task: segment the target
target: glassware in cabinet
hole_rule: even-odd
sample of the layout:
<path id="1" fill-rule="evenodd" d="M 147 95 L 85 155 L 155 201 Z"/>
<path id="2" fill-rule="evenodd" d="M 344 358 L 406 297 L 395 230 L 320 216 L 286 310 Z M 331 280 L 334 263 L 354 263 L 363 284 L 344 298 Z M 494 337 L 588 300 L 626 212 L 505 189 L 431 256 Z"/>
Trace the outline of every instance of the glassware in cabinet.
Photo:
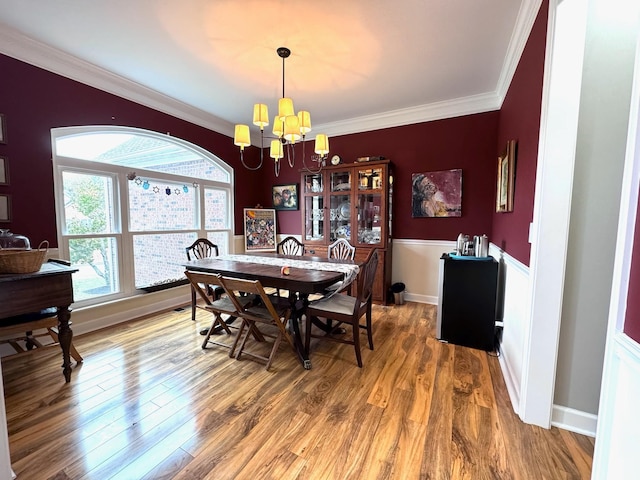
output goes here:
<path id="1" fill-rule="evenodd" d="M 324 206 L 324 197 L 320 195 L 312 195 L 310 196 L 304 195 L 304 207 L 305 215 L 304 222 L 305 228 L 304 241 L 320 241 L 324 239 L 324 227 L 325 223 Z"/>

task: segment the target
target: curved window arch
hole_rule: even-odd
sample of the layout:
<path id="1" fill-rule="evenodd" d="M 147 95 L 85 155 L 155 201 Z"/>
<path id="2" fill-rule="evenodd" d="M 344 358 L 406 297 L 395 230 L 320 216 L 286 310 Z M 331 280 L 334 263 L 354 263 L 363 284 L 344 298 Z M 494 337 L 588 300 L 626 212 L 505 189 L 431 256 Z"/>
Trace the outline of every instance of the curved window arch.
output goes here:
<path id="1" fill-rule="evenodd" d="M 52 129 L 53 155 L 59 253 L 80 270 L 74 277 L 74 296 L 77 304 L 89 305 L 184 283 L 185 248 L 198 238 L 205 237 L 218 245 L 221 253 L 227 253 L 232 240 L 233 184 L 233 169 L 222 160 L 198 146 L 177 138 L 142 129 L 116 126 L 85 126 Z"/>

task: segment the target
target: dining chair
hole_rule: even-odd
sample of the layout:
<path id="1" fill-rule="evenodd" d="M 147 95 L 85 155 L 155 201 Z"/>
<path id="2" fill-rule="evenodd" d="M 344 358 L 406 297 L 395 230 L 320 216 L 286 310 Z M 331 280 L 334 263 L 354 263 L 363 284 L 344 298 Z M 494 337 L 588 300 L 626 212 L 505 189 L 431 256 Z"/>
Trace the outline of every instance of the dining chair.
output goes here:
<path id="1" fill-rule="evenodd" d="M 288 236 L 277 244 L 277 253 L 285 255 L 304 256 L 304 244 L 299 241 L 293 236 Z"/>
<path id="2" fill-rule="evenodd" d="M 194 243 L 187 247 L 185 247 L 186 254 L 188 261 L 195 259 L 210 258 L 219 255 L 219 251 L 218 246 L 214 244 L 206 238 L 199 238 Z M 200 308 L 197 303 L 196 298 L 196 291 L 192 285 L 191 292 L 191 303 L 192 321 L 195 321 L 196 312 L 196 308 Z M 221 296 L 224 291 L 221 287 L 211 287 L 212 289 L 206 293 L 215 300 Z"/>
<path id="3" fill-rule="evenodd" d="M 340 238 L 328 246 L 328 258 L 353 260 L 355 257 L 356 248 L 350 244 L 345 238 Z"/>
<path id="4" fill-rule="evenodd" d="M 356 248 L 350 244 L 345 238 L 340 238 L 328 246 L 328 258 L 344 260 L 354 260 L 355 256 Z M 342 288 L 342 281 L 330 286 L 326 290 L 325 295 L 331 294 L 337 290 L 341 291 L 345 291 L 350 295 L 352 292 L 352 288 L 350 283 L 346 288 Z"/>
<path id="5" fill-rule="evenodd" d="M 214 299 L 207 293 L 211 290 L 218 288 L 224 292 L 224 287 L 220 275 L 211 273 L 185 271 L 185 275 L 189 281 L 193 290 L 204 302 L 203 309 L 208 311 L 214 316 L 211 325 L 208 329 L 202 344 L 202 349 L 206 349 L 209 343 L 230 349 L 229 357 L 233 356 L 233 349 L 238 331 L 238 327 L 233 327 L 226 322 L 231 318 L 237 318 L 239 314 L 238 310 L 245 308 L 253 299 L 246 297 L 242 297 L 237 301 L 226 296 Z M 211 339 L 213 333 L 222 332 L 235 337 L 226 343 L 222 341 Z M 226 320 L 222 317 L 224 315 L 228 316 Z"/>
<path id="6" fill-rule="evenodd" d="M 377 249 L 372 249 L 357 277 L 357 296 L 339 294 L 326 297 L 310 303 L 305 310 L 306 321 L 305 342 L 305 350 L 309 351 L 311 337 L 354 345 L 358 367 L 362 367 L 362 363 L 360 347 L 360 329 L 366 329 L 369 347 L 373 351 L 371 316 L 372 304 L 372 292 L 378 261 L 378 254 Z M 312 322 L 319 322 L 320 318 L 324 318 L 329 331 L 323 335 L 312 333 Z M 336 336 L 343 333 L 341 325 L 352 325 L 352 339 Z M 360 320 L 364 315 L 366 324 L 361 325 Z M 334 319 L 337 323 L 333 324 Z"/>
<path id="7" fill-rule="evenodd" d="M 21 353 L 46 346 L 37 339 L 46 336 L 50 337 L 54 344 L 59 344 L 58 331 L 58 308 L 54 306 L 39 311 L 2 319 L 2 326 L 0 326 L 0 344 L 9 344 L 17 353 Z M 81 363 L 84 359 L 77 350 L 72 341 L 69 348 L 69 354 L 76 362 Z M 48 262 L 59 263 L 68 266 L 72 265 L 69 261 L 57 259 L 49 259 Z"/>
<path id="8" fill-rule="evenodd" d="M 304 254 L 304 244 L 299 241 L 293 236 L 288 236 L 277 244 L 277 253 L 282 255 L 303 256 Z M 278 303 L 280 302 L 279 298 L 283 298 L 289 295 L 288 291 L 279 289 L 275 289 L 275 292 L 270 291 L 269 293 L 271 294 L 275 293 L 275 297 L 277 297 L 273 299 Z"/>
<path id="9" fill-rule="evenodd" d="M 294 343 L 286 327 L 291 315 L 291 307 L 275 306 L 259 281 L 226 277 L 222 277 L 222 284 L 229 299 L 234 302 L 239 316 L 243 320 L 231 351 L 230 356 L 235 354 L 235 359 L 240 359 L 242 354 L 264 361 L 268 371 L 274 358 L 283 337 L 295 352 Z M 268 354 L 263 354 L 264 337 L 269 337 L 274 339 Z M 251 333 L 256 341 L 251 346 L 251 350 L 247 349 L 247 340 Z M 254 303 L 243 305 L 242 300 L 247 297 L 255 299 Z M 275 327 L 275 335 L 265 331 L 271 327 Z"/>

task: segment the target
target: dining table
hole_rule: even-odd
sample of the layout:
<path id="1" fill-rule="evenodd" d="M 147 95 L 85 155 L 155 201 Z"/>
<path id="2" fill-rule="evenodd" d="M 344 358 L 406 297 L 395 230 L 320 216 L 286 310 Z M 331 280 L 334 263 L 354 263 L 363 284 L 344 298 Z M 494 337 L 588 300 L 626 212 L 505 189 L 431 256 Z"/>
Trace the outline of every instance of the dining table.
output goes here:
<path id="1" fill-rule="evenodd" d="M 341 290 L 356 279 L 360 266 L 352 260 L 342 260 L 311 256 L 297 256 L 285 255 L 269 252 L 248 252 L 243 254 L 231 254 L 188 261 L 183 264 L 187 271 L 192 271 L 219 274 L 223 276 L 260 281 L 263 287 L 271 287 L 288 291 L 288 299 L 291 310 L 290 324 L 296 353 L 305 369 L 311 369 L 310 353 L 305 350 L 300 329 L 300 320 L 308 304 L 310 295 L 325 294 L 328 287 L 338 284 L 340 288 L 332 288 L 333 293 Z M 319 328 L 326 328 L 324 324 L 319 324 Z"/>

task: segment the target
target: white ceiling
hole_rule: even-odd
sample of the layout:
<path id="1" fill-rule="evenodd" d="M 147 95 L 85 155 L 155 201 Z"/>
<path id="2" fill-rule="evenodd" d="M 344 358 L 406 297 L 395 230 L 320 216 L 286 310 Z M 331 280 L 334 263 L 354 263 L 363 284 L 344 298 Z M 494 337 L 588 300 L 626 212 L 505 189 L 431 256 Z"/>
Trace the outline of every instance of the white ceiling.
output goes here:
<path id="1" fill-rule="evenodd" d="M 295 108 L 311 111 L 314 133 L 343 134 L 499 109 L 542 0 L 120 0 L 98 1 L 76 0 L 0 0 L 0 52 L 231 136 L 234 123 L 250 123 L 253 103 L 268 103 L 272 117 L 282 94 L 282 62 L 275 49 L 284 45 L 293 51 L 286 63 L 285 93 L 294 99 Z"/>

